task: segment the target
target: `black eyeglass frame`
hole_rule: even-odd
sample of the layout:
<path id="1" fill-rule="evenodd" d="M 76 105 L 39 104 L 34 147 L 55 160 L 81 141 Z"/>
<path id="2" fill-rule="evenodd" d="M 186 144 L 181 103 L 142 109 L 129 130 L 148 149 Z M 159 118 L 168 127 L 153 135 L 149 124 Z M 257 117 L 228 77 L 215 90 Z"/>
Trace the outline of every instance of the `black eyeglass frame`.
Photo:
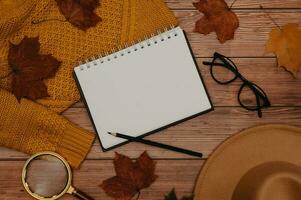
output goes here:
<path id="1" fill-rule="evenodd" d="M 237 98 L 240 105 L 242 107 L 247 110 L 252 111 L 257 111 L 260 118 L 262 117 L 262 109 L 265 108 L 272 106 L 266 94 L 263 90 L 263 89 L 254 83 L 246 79 L 239 71 L 237 67 L 233 61 L 227 57 L 223 55 L 216 52 L 215 51 L 214 56 L 212 62 L 203 62 L 204 65 L 210 66 L 210 72 L 213 79 L 218 83 L 222 85 L 226 85 L 231 83 L 238 79 L 238 78 L 243 81 L 243 83 L 240 88 L 238 92 Z M 242 101 L 240 100 L 241 94 L 243 90 L 246 86 L 247 87 L 251 89 L 255 96 L 257 105 L 255 108 L 244 105 Z M 232 79 L 225 81 L 221 81 L 219 80 L 214 76 L 213 69 L 214 66 L 219 66 L 224 67 L 229 70 L 235 75 Z M 214 62 L 218 59 L 221 60 L 223 63 Z M 261 99 L 263 103 L 261 106 L 261 101 L 260 102 Z"/>

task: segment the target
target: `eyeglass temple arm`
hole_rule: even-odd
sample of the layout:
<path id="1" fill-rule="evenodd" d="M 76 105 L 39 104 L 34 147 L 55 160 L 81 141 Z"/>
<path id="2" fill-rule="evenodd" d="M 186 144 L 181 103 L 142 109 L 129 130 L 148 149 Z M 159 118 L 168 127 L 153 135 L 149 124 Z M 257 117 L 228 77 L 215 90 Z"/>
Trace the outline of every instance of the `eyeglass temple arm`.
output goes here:
<path id="1" fill-rule="evenodd" d="M 250 87 L 253 91 L 255 93 L 256 97 L 258 96 L 263 99 L 266 105 L 264 106 L 270 106 L 271 103 L 270 102 L 267 95 L 264 91 L 263 89 L 262 89 L 257 85 L 252 82 L 248 81 L 245 81 L 252 87 Z M 255 86 L 257 87 L 254 87 Z M 257 89 L 258 88 L 260 89 Z"/>
<path id="2" fill-rule="evenodd" d="M 241 77 L 241 76 L 236 67 L 233 62 L 234 67 L 231 67 L 231 65 L 227 63 L 216 63 L 204 61 L 203 64 L 209 66 L 221 66 L 226 68 L 234 73 L 238 76 Z M 227 61 L 222 61 L 225 62 Z"/>
<path id="3" fill-rule="evenodd" d="M 221 63 L 215 63 L 204 61 L 203 64 L 206 65 L 211 66 L 212 65 L 221 66 L 225 66 L 225 64 Z"/>
<path id="4" fill-rule="evenodd" d="M 257 108 L 258 117 L 261 118 L 262 118 L 262 109 L 263 107 L 268 106 L 270 106 L 270 102 L 267 96 L 263 90 L 262 89 L 260 90 L 264 93 L 263 94 L 256 88 L 261 88 L 255 84 L 251 82 L 248 81 L 243 84 L 246 85 L 254 92 L 256 98 Z M 262 107 L 260 105 L 260 98 L 263 99 L 265 105 Z M 239 98 L 238 99 L 239 101 L 241 105 L 242 105 L 242 104 Z M 242 89 L 240 89 L 239 93 L 241 93 Z M 256 87 L 253 86 L 255 85 Z"/>
<path id="5" fill-rule="evenodd" d="M 258 96 L 256 94 L 256 101 L 258 109 L 257 108 L 258 117 L 261 118 L 262 118 L 262 113 L 260 105 L 260 100 Z"/>

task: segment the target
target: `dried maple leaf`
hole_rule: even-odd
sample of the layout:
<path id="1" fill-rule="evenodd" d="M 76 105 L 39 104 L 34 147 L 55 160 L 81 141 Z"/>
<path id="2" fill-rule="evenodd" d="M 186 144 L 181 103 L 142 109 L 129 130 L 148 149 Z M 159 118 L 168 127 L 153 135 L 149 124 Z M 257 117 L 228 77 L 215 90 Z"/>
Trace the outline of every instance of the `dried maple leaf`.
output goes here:
<path id="1" fill-rule="evenodd" d="M 99 0 L 79 0 L 79 4 L 82 5 L 82 6 L 87 8 L 93 10 L 99 6 L 100 5 Z"/>
<path id="2" fill-rule="evenodd" d="M 271 31 L 269 35 L 269 39 L 266 46 L 266 51 L 268 52 L 272 52 L 277 55 L 278 63 L 279 68 L 280 66 L 284 67 L 287 71 L 291 72 L 296 78 L 297 74 L 297 73 L 301 64 L 301 29 L 299 29 L 297 24 L 288 24 L 281 28 L 275 28 Z"/>
<path id="3" fill-rule="evenodd" d="M 12 83 L 12 91 L 19 101 L 22 97 L 26 97 L 33 100 L 49 96 L 47 90 L 47 88 L 43 81 L 43 80 L 54 76 L 57 70 L 61 63 L 51 55 L 43 55 L 39 54 L 40 46 L 38 39 L 38 37 L 34 38 L 29 38 L 25 36 L 23 40 L 17 45 L 10 43 L 9 51 L 8 56 L 8 63 L 11 68 L 13 72 Z"/>
<path id="4" fill-rule="evenodd" d="M 85 30 L 91 27 L 96 26 L 97 23 L 101 21 L 100 17 L 94 13 L 94 11 L 99 4 L 99 0 L 56 0 L 58 6 L 61 13 L 65 16 L 66 20 L 70 22 L 73 25 L 79 28 L 80 29 Z"/>
<path id="5" fill-rule="evenodd" d="M 231 11 L 231 10 L 225 2 L 224 0 L 201 0 L 198 2 L 192 4 L 201 12 L 205 14 L 201 19 L 197 21 L 195 27 L 195 31 L 206 35 L 210 33 L 215 31 L 217 35 L 218 40 L 223 43 L 234 38 L 234 34 L 236 30 L 239 26 L 239 22 L 238 18 L 235 13 Z"/>
<path id="6" fill-rule="evenodd" d="M 116 176 L 113 177 L 106 180 L 101 184 L 101 188 L 110 196 L 116 199 L 121 200 L 129 200 L 133 197 L 138 193 L 140 193 L 141 189 L 149 187 L 156 179 L 158 177 L 154 174 L 155 172 L 155 163 L 149 156 L 145 151 L 134 163 L 129 157 L 116 153 L 114 161 Z"/>
<path id="7" fill-rule="evenodd" d="M 171 192 L 169 192 L 169 194 L 165 196 L 164 200 L 178 200 L 177 196 L 174 189 L 173 188 Z M 193 200 L 193 195 L 189 196 L 182 197 L 182 199 L 180 200 Z"/>

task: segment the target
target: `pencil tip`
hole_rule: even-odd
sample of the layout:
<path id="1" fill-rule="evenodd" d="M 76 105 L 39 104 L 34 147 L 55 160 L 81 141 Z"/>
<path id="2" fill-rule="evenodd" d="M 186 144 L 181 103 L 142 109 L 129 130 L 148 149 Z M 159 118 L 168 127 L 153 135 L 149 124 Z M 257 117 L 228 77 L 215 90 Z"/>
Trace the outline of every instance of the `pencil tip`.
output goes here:
<path id="1" fill-rule="evenodd" d="M 116 133 L 108 132 L 108 134 L 115 136 L 117 136 L 117 134 Z"/>

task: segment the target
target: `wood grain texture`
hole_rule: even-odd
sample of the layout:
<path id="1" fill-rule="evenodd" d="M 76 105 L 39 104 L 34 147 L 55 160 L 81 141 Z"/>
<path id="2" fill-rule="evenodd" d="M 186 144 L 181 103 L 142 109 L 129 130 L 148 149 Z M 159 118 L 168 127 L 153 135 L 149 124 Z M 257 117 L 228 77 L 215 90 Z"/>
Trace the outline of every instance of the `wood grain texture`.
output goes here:
<path id="1" fill-rule="evenodd" d="M 240 26 L 236 32 L 234 40 L 231 40 L 221 45 L 216 38 L 216 33 L 210 33 L 208 36 L 193 32 L 195 23 L 202 15 L 197 11 L 180 10 L 175 12 L 175 14 L 179 20 L 180 25 L 186 32 L 193 50 L 195 57 L 212 57 L 214 52 L 216 51 L 230 57 L 273 57 L 274 55 L 269 53 L 265 53 L 265 46 L 270 32 L 276 25 L 267 17 L 265 13 L 260 10 L 240 10 L 235 12 L 239 18 Z M 278 10 L 274 11 L 269 11 L 272 18 L 281 26 L 282 26 L 288 23 L 296 23 L 301 25 L 301 12 L 298 10 Z"/>
<path id="2" fill-rule="evenodd" d="M 263 118 L 261 119 L 257 117 L 256 113 L 249 112 L 239 107 L 218 107 L 213 111 L 205 115 L 193 119 L 147 137 L 149 139 L 197 151 L 204 152 L 204 159 L 224 140 L 237 132 L 246 128 L 257 125 L 271 123 L 283 123 L 295 125 L 301 125 L 301 107 L 274 107 L 263 111 Z M 151 157 L 158 159 L 194 159 L 196 158 L 153 147 L 142 145 L 144 144 L 131 143 L 114 150 L 127 155 L 133 158 L 137 158 L 144 150 L 148 150 Z M 71 108 L 63 114 L 73 122 L 88 130 L 93 130 L 91 123 L 86 112 L 85 108 Z M 102 152 L 98 140 L 96 140 L 87 158 L 90 159 L 112 159 L 114 156 L 114 151 Z M 24 159 L 28 157 L 25 154 L 16 152 L 5 148 L 1 148 L 0 155 L 0 159 Z"/>
<path id="3" fill-rule="evenodd" d="M 142 191 L 141 195 L 141 199 L 146 200 L 163 199 L 165 194 L 174 187 L 179 195 L 188 195 L 192 193 L 193 186 L 203 162 L 199 160 L 190 161 L 184 160 L 158 160 L 157 162 L 156 173 L 159 177 L 155 183 L 149 188 Z M 110 160 L 97 160 L 93 161 L 85 161 L 80 170 L 74 170 L 74 178 L 73 185 L 95 198 L 97 200 L 112 199 L 107 196 L 99 186 L 103 180 L 115 175 L 113 164 Z M 0 190 L 1 200 L 28 200 L 33 199 L 25 193 L 20 178 L 20 173 L 23 167 L 24 161 L 2 161 L 0 165 L 0 170 L 1 174 L 0 179 Z M 68 200 L 74 199 L 70 195 L 66 195 L 61 199 Z M 17 173 L 10 173 L 15 172 Z"/>
<path id="4" fill-rule="evenodd" d="M 264 117 L 261 119 L 257 117 L 256 113 L 250 112 L 240 108 L 232 107 L 218 107 L 212 112 L 172 127 L 161 132 L 148 137 L 149 139 L 181 147 L 203 152 L 206 157 L 224 140 L 235 133 L 245 128 L 257 125 L 271 123 L 285 123 L 297 125 L 301 125 L 301 107 L 274 107 L 264 111 L 263 112 Z M 173 152 L 152 147 L 144 146 L 146 145 L 132 143 L 117 149 L 116 151 L 130 155 L 134 158 L 138 156 L 143 150 L 147 149 L 152 157 L 159 159 L 170 158 L 185 159 L 190 159 L 194 158 Z M 91 131 L 92 127 L 87 117 L 86 110 L 78 108 L 76 112 L 82 112 L 82 114 L 78 113 L 73 113 L 70 115 L 66 114 L 67 117 L 76 123 L 80 124 Z M 100 153 L 100 147 L 97 140 L 88 157 L 92 159 L 109 158 L 113 158 L 114 154 L 113 152 Z M 75 120 L 80 119 L 79 115 L 83 115 L 80 122 Z M 77 116 L 76 118 L 72 118 L 71 116 Z"/>
<path id="5" fill-rule="evenodd" d="M 237 132 L 251 126 L 269 123 L 284 123 L 301 126 L 301 71 L 296 79 L 282 69 L 276 67 L 277 63 L 274 54 L 265 54 L 265 44 L 268 38 L 268 34 L 275 26 L 262 10 L 258 8 L 261 3 L 280 26 L 289 23 L 297 23 L 301 26 L 301 0 L 295 0 L 239 0 L 234 4 L 233 9 L 238 15 L 240 22 L 240 28 L 236 31 L 235 39 L 222 45 L 217 41 L 215 32 L 206 36 L 193 32 L 194 24 L 202 16 L 191 4 L 192 0 L 165 0 L 168 6 L 173 10 L 179 21 L 181 26 L 186 31 L 201 72 L 215 107 L 215 111 L 185 122 L 148 137 L 149 139 L 194 150 L 203 152 L 205 156 L 203 160 L 172 152 L 135 143 L 129 144 L 115 150 L 136 159 L 144 150 L 148 150 L 150 156 L 158 160 L 157 173 L 160 178 L 148 189 L 142 192 L 140 200 L 162 200 L 165 194 L 175 187 L 180 196 L 190 194 L 193 190 L 195 180 L 204 161 L 220 143 Z M 259 119 L 255 113 L 246 111 L 238 106 L 236 97 L 241 81 L 236 81 L 230 85 L 224 86 L 219 85 L 212 80 L 207 66 L 201 65 L 204 60 L 209 61 L 215 51 L 233 58 L 241 73 L 247 78 L 262 87 L 267 93 L 272 103 L 272 107 L 263 111 L 263 118 Z M 91 195 L 97 200 L 110 200 L 98 186 L 103 180 L 114 175 L 112 160 L 114 156 L 114 151 L 103 153 L 100 149 L 100 143 L 96 140 L 87 158 L 79 170 L 74 170 L 74 185 Z M 22 166 L 28 157 L 26 154 L 2 147 L 0 147 L 0 200 L 27 200 L 31 199 L 24 191 L 20 181 Z M 62 114 L 80 126 L 92 131 L 92 127 L 83 103 L 79 102 Z M 244 102 L 249 102 L 253 99 L 248 95 Z M 63 199 L 69 200 L 74 198 L 66 195 Z M 230 6 L 232 0 L 226 0 Z"/>

